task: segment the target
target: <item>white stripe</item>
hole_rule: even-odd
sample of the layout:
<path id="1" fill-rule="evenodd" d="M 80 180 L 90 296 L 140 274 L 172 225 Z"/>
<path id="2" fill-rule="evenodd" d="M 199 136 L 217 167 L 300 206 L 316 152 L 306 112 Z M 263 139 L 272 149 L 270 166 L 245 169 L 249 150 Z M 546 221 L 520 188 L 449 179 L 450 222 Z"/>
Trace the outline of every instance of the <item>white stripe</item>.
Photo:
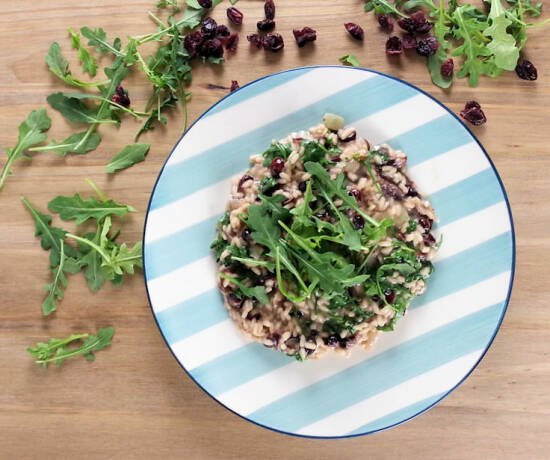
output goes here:
<path id="1" fill-rule="evenodd" d="M 202 189 L 190 195 L 159 208 L 149 211 L 146 229 L 145 240 L 146 244 L 182 230 L 223 212 L 229 192 L 232 177 Z M 422 194 L 427 195 L 454 184 L 471 176 L 489 167 L 489 163 L 480 152 L 478 145 L 472 142 L 426 161 L 410 169 L 410 175 L 417 185 Z M 385 137 L 374 136 L 376 140 L 370 140 L 374 144 L 380 144 L 409 130 L 430 121 L 442 114 L 436 111 L 430 111 L 423 109 L 421 103 L 419 114 L 414 119 L 414 125 L 408 125 L 388 123 L 387 119 L 400 116 L 399 112 L 409 107 L 405 104 L 408 100 L 357 122 L 352 125 L 373 126 L 386 133 Z M 427 98 L 423 97 L 419 103 Z M 384 122 L 387 126 L 383 130 Z"/>
<path id="2" fill-rule="evenodd" d="M 505 300 L 511 272 L 507 271 L 492 278 L 409 311 L 405 319 L 398 323 L 394 332 L 382 334 L 372 351 L 355 350 L 346 361 L 340 356 L 331 353 L 320 360 L 310 360 L 303 363 L 293 363 L 263 375 L 242 385 L 217 396 L 218 400 L 232 409 L 243 415 L 249 414 L 277 400 L 327 378 L 390 349 L 437 328 Z M 181 362 L 186 366 L 186 361 Z"/>
<path id="3" fill-rule="evenodd" d="M 251 342 L 251 340 L 246 338 L 235 326 L 234 322 L 230 318 L 176 343 L 171 346 L 172 350 L 187 370 L 191 370 L 224 354 L 242 347 Z M 221 347 L 223 347 L 222 353 L 219 352 Z"/>
<path id="4" fill-rule="evenodd" d="M 359 133 L 373 145 L 377 145 L 421 126 L 448 113 L 444 108 L 422 94 L 419 94 L 410 98 L 362 119 L 355 121 L 350 121 L 350 125 L 354 126 Z M 366 102 L 368 106 L 368 99 Z"/>
<path id="5" fill-rule="evenodd" d="M 510 231 L 510 223 L 508 215 L 506 203 L 503 201 L 436 229 L 434 233 L 438 239 L 440 235 L 443 235 L 443 241 L 441 247 L 435 257 L 435 262 L 452 256 L 475 246 L 483 242 Z"/>
<path id="6" fill-rule="evenodd" d="M 439 238 L 439 234 L 443 234 L 443 243 L 436 257 L 436 262 L 475 246 L 510 230 L 507 209 L 504 201 L 458 220 L 435 230 L 434 234 Z M 155 279 L 148 281 L 148 288 L 154 310 L 158 312 L 196 296 L 216 287 L 216 280 L 214 274 L 216 270 L 216 265 L 213 256 L 208 256 L 204 258 Z M 182 285 L 184 280 L 194 279 L 194 283 L 185 284 L 185 289 L 174 289 L 174 286 Z M 204 276 L 196 276 L 196 273 L 202 273 Z"/>
<path id="7" fill-rule="evenodd" d="M 297 431 L 298 434 L 320 436 L 333 436 L 344 435 L 360 427 L 422 400 L 450 390 L 473 366 L 484 351 L 478 350 L 416 377 L 374 396 L 305 427 Z"/>
<path id="8" fill-rule="evenodd" d="M 446 152 L 444 155 L 439 155 L 410 168 L 409 173 L 410 177 L 416 184 L 418 189 L 422 195 L 426 196 L 448 187 L 482 171 L 490 167 L 488 160 L 481 152 L 477 143 L 472 142 Z"/>
<path id="9" fill-rule="evenodd" d="M 151 304 L 155 313 L 158 313 L 170 307 L 208 291 L 216 287 L 216 279 L 217 265 L 214 257 L 205 257 L 163 276 L 148 282 L 148 288 Z"/>
<path id="10" fill-rule="evenodd" d="M 336 68 L 321 68 L 310 71 L 290 81 L 207 117 L 193 126 L 177 146 L 168 162 L 167 167 L 171 166 L 210 149 L 225 143 L 244 134 L 243 129 L 249 132 L 276 121 L 341 91 L 345 90 L 361 82 L 374 78 L 376 74 L 369 72 L 344 72 Z M 281 97 L 290 94 L 301 95 L 297 97 Z"/>

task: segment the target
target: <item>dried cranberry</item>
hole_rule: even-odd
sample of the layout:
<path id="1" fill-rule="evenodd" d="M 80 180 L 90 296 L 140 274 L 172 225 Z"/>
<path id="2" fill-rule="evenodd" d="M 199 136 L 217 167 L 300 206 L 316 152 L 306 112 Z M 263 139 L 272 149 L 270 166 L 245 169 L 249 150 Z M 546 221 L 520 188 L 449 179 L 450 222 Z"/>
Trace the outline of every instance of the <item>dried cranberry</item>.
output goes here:
<path id="1" fill-rule="evenodd" d="M 419 33 L 426 33 L 431 29 L 431 24 L 427 20 L 423 12 L 419 11 L 414 13 L 408 18 L 401 18 L 397 21 L 400 28 L 401 28 L 410 34 Z"/>
<path id="2" fill-rule="evenodd" d="M 392 290 L 387 290 L 384 292 L 384 296 L 387 303 L 392 304 L 395 300 L 396 295 L 394 291 Z"/>
<path id="3" fill-rule="evenodd" d="M 212 7 L 212 0 L 198 0 L 199 5 L 203 8 L 208 9 Z"/>
<path id="4" fill-rule="evenodd" d="M 300 319 L 303 317 L 303 313 L 299 310 L 294 308 L 290 313 L 290 316 L 295 318 Z"/>
<path id="5" fill-rule="evenodd" d="M 237 190 L 240 192 L 241 190 L 242 192 L 242 185 L 246 182 L 250 180 L 254 180 L 254 178 L 250 175 L 246 174 L 244 175 L 243 175 L 239 181 Z"/>
<path id="6" fill-rule="evenodd" d="M 222 57 L 224 53 L 223 47 L 221 41 L 217 39 L 210 39 L 212 40 L 207 40 L 202 43 L 199 50 L 199 55 L 206 58 L 209 57 L 213 57 L 215 58 Z"/>
<path id="7" fill-rule="evenodd" d="M 237 48 L 239 41 L 239 35 L 237 34 L 233 34 L 229 36 L 225 43 L 225 47 L 228 51 L 233 52 L 235 52 Z"/>
<path id="8" fill-rule="evenodd" d="M 274 20 L 270 19 L 265 19 L 257 22 L 257 29 L 261 31 L 266 32 L 272 31 L 275 27 L 275 23 Z"/>
<path id="9" fill-rule="evenodd" d="M 185 36 L 184 42 L 184 46 L 190 57 L 194 57 L 197 53 L 200 47 L 204 40 L 203 34 L 199 31 L 195 31 Z"/>
<path id="10" fill-rule="evenodd" d="M 419 196 L 419 195 L 414 186 L 412 183 L 407 184 L 407 186 L 408 190 L 406 194 L 407 197 L 414 197 Z"/>
<path id="11" fill-rule="evenodd" d="M 298 184 L 298 188 L 303 194 L 306 191 L 307 187 L 307 181 L 303 181 Z"/>
<path id="12" fill-rule="evenodd" d="M 372 301 L 377 303 L 380 302 L 380 298 L 379 296 L 375 294 L 376 295 L 374 295 L 371 297 Z"/>
<path id="13" fill-rule="evenodd" d="M 275 157 L 271 162 L 269 167 L 272 177 L 277 178 L 283 170 L 285 165 L 285 163 L 283 159 L 279 157 Z"/>
<path id="14" fill-rule="evenodd" d="M 384 183 L 381 187 L 383 195 L 390 197 L 396 200 L 397 201 L 402 201 L 404 197 L 404 195 L 400 188 L 395 185 L 396 184 L 388 183 Z"/>
<path id="15" fill-rule="evenodd" d="M 340 339 L 339 336 L 335 335 L 331 335 L 325 338 L 324 337 L 324 341 L 325 345 L 332 346 L 333 346 L 339 343 Z"/>
<path id="16" fill-rule="evenodd" d="M 240 309 L 242 306 L 244 299 L 240 299 L 233 293 L 229 293 L 226 297 L 228 303 L 232 308 L 236 309 Z"/>
<path id="17" fill-rule="evenodd" d="M 442 63 L 440 70 L 441 75 L 445 77 L 451 77 L 454 71 L 454 62 L 452 58 L 448 59 Z"/>
<path id="18" fill-rule="evenodd" d="M 418 222 L 424 229 L 429 230 L 431 229 L 433 224 L 433 220 L 429 218 L 429 217 L 425 215 L 421 215 L 418 220 Z"/>
<path id="19" fill-rule="evenodd" d="M 262 46 L 262 37 L 258 34 L 252 34 L 247 36 L 247 40 L 253 45 L 254 45 L 258 48 L 261 48 Z"/>
<path id="20" fill-rule="evenodd" d="M 230 92 L 232 92 L 240 88 L 238 81 L 234 80 L 232 80 L 230 88 Z"/>
<path id="21" fill-rule="evenodd" d="M 357 24 L 353 23 L 345 23 L 344 26 L 347 31 L 354 39 L 359 40 L 363 40 L 364 38 L 364 32 L 362 28 Z"/>
<path id="22" fill-rule="evenodd" d="M 216 29 L 216 32 L 215 37 L 221 40 L 222 42 L 226 40 L 231 34 L 227 26 L 223 25 L 218 25 Z"/>
<path id="23" fill-rule="evenodd" d="M 227 8 L 227 16 L 229 20 L 233 23 L 237 25 L 241 25 L 243 21 L 243 14 L 238 9 L 234 7 L 229 7 L 231 8 Z"/>
<path id="24" fill-rule="evenodd" d="M 361 199 L 361 192 L 356 188 L 351 188 L 348 193 L 356 199 L 356 201 L 360 201 Z"/>
<path id="25" fill-rule="evenodd" d="M 273 344 L 272 346 L 275 347 L 277 346 L 280 338 L 280 334 L 276 332 L 275 332 L 265 337 L 270 340 Z"/>
<path id="26" fill-rule="evenodd" d="M 241 233 L 242 238 L 247 242 L 251 240 L 250 239 L 251 232 L 249 228 L 245 228 Z"/>
<path id="27" fill-rule="evenodd" d="M 435 244 L 436 242 L 434 236 L 430 233 L 424 233 L 422 236 L 424 244 L 428 246 L 431 246 Z"/>
<path id="28" fill-rule="evenodd" d="M 268 33 L 263 37 L 262 41 L 262 45 L 265 50 L 268 50 L 273 52 L 277 52 L 284 48 L 284 42 L 283 38 L 280 34 L 276 33 Z"/>
<path id="29" fill-rule="evenodd" d="M 402 41 L 399 37 L 395 36 L 393 36 L 388 38 L 386 42 L 386 53 L 389 55 L 397 55 L 402 54 Z"/>
<path id="30" fill-rule="evenodd" d="M 112 96 L 111 98 L 112 102 L 113 102 L 127 108 L 128 107 L 130 106 L 130 100 L 128 94 L 123 88 L 123 87 L 119 85 L 119 86 L 116 87 L 115 92 Z"/>
<path id="31" fill-rule="evenodd" d="M 265 18 L 273 20 L 275 16 L 275 5 L 273 0 L 266 0 L 264 6 Z"/>
<path id="32" fill-rule="evenodd" d="M 215 20 L 209 17 L 205 17 L 202 21 L 201 31 L 203 35 L 204 38 L 212 38 L 215 36 L 217 29 L 217 24 Z"/>
<path id="33" fill-rule="evenodd" d="M 466 104 L 464 109 L 460 112 L 460 116 L 475 126 L 483 125 L 487 120 L 485 115 L 479 104 L 475 101 L 470 101 L 466 103 Z"/>
<path id="34" fill-rule="evenodd" d="M 393 20 L 390 15 L 386 14 L 381 14 L 379 15 L 378 16 L 378 22 L 380 26 L 385 32 L 390 33 L 393 31 L 394 27 Z"/>
<path id="35" fill-rule="evenodd" d="M 427 57 L 433 56 L 436 52 L 440 45 L 436 37 L 431 36 L 419 41 L 417 46 L 416 51 L 419 55 Z"/>
<path id="36" fill-rule="evenodd" d="M 416 253 L 416 255 L 420 262 L 425 262 L 427 259 L 427 255 L 421 252 Z"/>
<path id="37" fill-rule="evenodd" d="M 409 34 L 405 34 L 402 39 L 403 47 L 405 49 L 416 49 L 418 45 L 417 41 L 415 37 L 415 36 Z"/>
<path id="38" fill-rule="evenodd" d="M 305 46 L 308 42 L 312 42 L 316 40 L 316 31 L 311 28 L 306 26 L 301 30 L 293 29 L 293 33 L 299 48 Z"/>
<path id="39" fill-rule="evenodd" d="M 523 59 L 518 62 L 515 70 L 519 78 L 526 80 L 533 81 L 537 80 L 538 74 L 536 67 L 530 61 Z"/>
<path id="40" fill-rule="evenodd" d="M 356 214 L 353 216 L 353 220 L 354 228 L 357 230 L 363 229 L 364 225 L 364 218 L 358 214 Z"/>
<path id="41" fill-rule="evenodd" d="M 339 162 L 341 161 L 341 157 L 340 155 L 336 155 L 332 157 L 331 156 L 330 161 L 337 163 L 335 162 Z"/>
<path id="42" fill-rule="evenodd" d="M 262 317 L 261 313 L 257 312 L 255 313 L 249 312 L 246 318 L 247 319 L 251 321 L 255 321 L 253 320 L 259 321 Z"/>
<path id="43" fill-rule="evenodd" d="M 325 221 L 330 221 L 330 216 L 325 212 L 327 211 L 323 211 L 323 212 L 318 213 L 314 215 L 314 216 L 320 220 Z"/>

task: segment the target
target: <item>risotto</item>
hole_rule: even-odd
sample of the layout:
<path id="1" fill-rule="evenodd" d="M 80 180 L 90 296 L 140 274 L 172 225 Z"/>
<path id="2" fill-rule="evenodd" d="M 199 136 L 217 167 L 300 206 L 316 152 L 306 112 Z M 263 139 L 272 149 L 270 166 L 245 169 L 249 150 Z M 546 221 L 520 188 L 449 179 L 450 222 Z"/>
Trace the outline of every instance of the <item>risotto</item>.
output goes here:
<path id="1" fill-rule="evenodd" d="M 407 156 L 387 145 L 374 146 L 358 136 L 354 128 L 343 127 L 343 118 L 326 113 L 322 124 L 274 142 L 265 152 L 251 157 L 251 167 L 240 177 L 233 181 L 226 212 L 217 225 L 217 235 L 211 246 L 218 262 L 218 284 L 230 316 L 243 333 L 267 346 L 302 360 L 317 357 L 330 350 L 346 353 L 355 346 L 370 348 L 381 331 L 392 331 L 397 320 L 404 315 L 411 300 L 425 291 L 427 279 L 433 271 L 432 260 L 439 246 L 430 230 L 437 218 L 429 202 L 422 197 L 406 174 Z"/>

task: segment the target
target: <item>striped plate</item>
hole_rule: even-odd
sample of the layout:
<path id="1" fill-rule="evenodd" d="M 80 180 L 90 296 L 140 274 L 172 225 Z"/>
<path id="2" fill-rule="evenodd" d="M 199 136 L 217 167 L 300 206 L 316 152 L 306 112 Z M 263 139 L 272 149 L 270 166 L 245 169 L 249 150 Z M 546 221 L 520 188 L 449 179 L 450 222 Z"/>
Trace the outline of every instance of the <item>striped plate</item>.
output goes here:
<path id="1" fill-rule="evenodd" d="M 467 377 L 488 349 L 504 316 L 513 281 L 515 258 L 514 229 L 506 194 L 496 170 L 479 142 L 451 111 L 430 96 L 407 83 L 370 70 L 345 67 L 322 66 L 289 70 L 254 81 L 215 104 L 188 130 L 171 153 L 158 178 L 150 200 L 144 235 L 144 262 L 147 291 L 155 319 L 166 342 L 181 365 L 199 386 L 229 410 L 259 425 L 290 434 L 318 437 L 341 437 L 366 434 L 401 423 L 433 406 Z M 319 123 L 325 111 L 339 114 L 373 144 L 387 143 L 408 153 L 410 174 L 423 194 L 428 195 L 440 219 L 438 230 L 445 237 L 426 293 L 415 301 L 394 332 L 383 333 L 372 351 L 355 350 L 349 359 L 333 355 L 302 363 L 245 339 L 229 319 L 215 284 L 215 262 L 208 248 L 228 196 L 231 177 L 244 172 L 251 154 L 262 152 L 272 140 Z"/>

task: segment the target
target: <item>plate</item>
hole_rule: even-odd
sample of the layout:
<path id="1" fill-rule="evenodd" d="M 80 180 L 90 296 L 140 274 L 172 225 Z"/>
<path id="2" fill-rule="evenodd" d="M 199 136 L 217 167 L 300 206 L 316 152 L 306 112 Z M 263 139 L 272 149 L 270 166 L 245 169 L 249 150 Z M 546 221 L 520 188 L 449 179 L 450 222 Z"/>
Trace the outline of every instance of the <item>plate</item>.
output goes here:
<path id="1" fill-rule="evenodd" d="M 448 108 L 426 93 L 403 81 L 371 70 L 338 66 L 321 66 L 295 69 L 263 77 L 226 96 L 202 115 L 181 138 L 169 156 L 157 180 L 149 204 L 144 233 L 144 269 L 147 290 L 154 317 L 168 346 L 182 367 L 203 390 L 228 409 L 258 425 L 289 434 L 316 437 L 344 437 L 367 434 L 394 426 L 427 410 L 455 389 L 473 370 L 490 346 L 506 311 L 514 276 L 515 246 L 513 223 L 505 190 L 491 160 L 475 136 Z M 440 219 L 436 232 L 444 237 L 426 293 L 414 300 L 406 316 L 391 333 L 382 333 L 372 351 L 355 350 L 348 359 L 334 353 L 303 363 L 244 338 L 229 318 L 216 285 L 216 265 L 209 246 L 229 194 L 231 178 L 247 169 L 249 155 L 263 152 L 272 140 L 319 123 L 325 112 L 337 113 L 374 145 L 385 142 L 408 153 L 410 175 L 421 193 L 428 197 Z"/>

